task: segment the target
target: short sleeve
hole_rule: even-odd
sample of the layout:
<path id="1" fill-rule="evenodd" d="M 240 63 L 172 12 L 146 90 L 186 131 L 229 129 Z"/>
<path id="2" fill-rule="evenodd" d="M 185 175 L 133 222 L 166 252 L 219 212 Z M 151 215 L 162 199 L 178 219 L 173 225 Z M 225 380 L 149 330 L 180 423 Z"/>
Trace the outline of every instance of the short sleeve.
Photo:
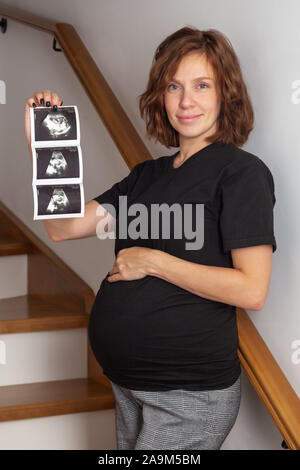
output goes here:
<path id="1" fill-rule="evenodd" d="M 271 244 L 275 253 L 277 246 L 274 234 L 273 211 L 276 200 L 274 192 L 274 181 L 271 173 L 268 167 L 260 160 L 249 164 L 227 176 L 222 184 L 221 193 L 220 228 L 224 252 L 227 253 L 230 249 L 266 244 Z"/>
<path id="2" fill-rule="evenodd" d="M 116 214 L 118 217 L 119 209 L 119 196 L 126 196 L 134 187 L 141 172 L 142 167 L 145 162 L 141 162 L 136 164 L 127 176 L 120 181 L 116 183 L 110 188 L 98 196 L 92 199 L 96 201 L 101 205 L 106 204 L 110 204 L 114 206 Z M 106 209 L 109 210 L 109 208 Z"/>

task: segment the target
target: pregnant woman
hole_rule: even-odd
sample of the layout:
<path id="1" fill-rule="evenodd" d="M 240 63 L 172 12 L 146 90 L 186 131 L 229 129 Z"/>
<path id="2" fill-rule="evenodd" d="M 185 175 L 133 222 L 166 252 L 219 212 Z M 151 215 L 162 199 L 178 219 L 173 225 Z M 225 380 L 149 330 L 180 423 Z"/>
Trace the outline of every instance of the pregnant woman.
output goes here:
<path id="1" fill-rule="evenodd" d="M 146 123 L 148 137 L 157 139 L 163 146 L 179 148 L 175 154 L 138 163 L 126 177 L 86 204 L 84 218 L 44 220 L 45 226 L 53 242 L 106 234 L 112 222 L 116 222 L 115 259 L 113 267 L 102 281 L 90 314 L 88 330 L 91 347 L 106 376 L 110 379 L 116 402 L 115 414 L 118 449 L 179 449 L 188 450 L 219 449 L 235 423 L 240 406 L 241 386 L 241 369 L 237 353 L 238 339 L 235 307 L 257 310 L 262 309 L 267 296 L 271 277 L 272 255 L 276 248 L 273 226 L 274 182 L 270 170 L 258 156 L 241 149 L 253 127 L 253 110 L 237 57 L 228 39 L 218 30 L 201 31 L 191 27 L 184 27 L 168 36 L 156 49 L 146 90 L 140 97 L 140 112 Z M 57 94 L 45 89 L 26 100 L 25 130 L 30 150 L 29 107 L 42 105 L 59 106 L 62 102 Z"/>

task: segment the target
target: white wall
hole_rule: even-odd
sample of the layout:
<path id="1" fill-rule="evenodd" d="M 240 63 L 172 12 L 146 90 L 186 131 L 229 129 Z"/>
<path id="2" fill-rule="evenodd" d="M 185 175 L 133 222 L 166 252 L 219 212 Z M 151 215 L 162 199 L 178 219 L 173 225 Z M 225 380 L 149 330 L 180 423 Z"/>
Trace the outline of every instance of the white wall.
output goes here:
<path id="1" fill-rule="evenodd" d="M 292 102 L 293 82 L 300 79 L 299 26 L 300 4 L 295 0 L 283 3 L 279 0 L 253 0 L 248 2 L 239 0 L 187 0 L 183 2 L 178 0 L 88 0 L 83 3 L 78 0 L 27 1 L 25 6 L 23 1 L 11 0 L 10 4 L 56 20 L 73 24 L 84 42 L 154 158 L 173 153 L 176 149 L 167 149 L 146 139 L 144 123 L 139 116 L 137 96 L 144 91 L 155 48 L 170 33 L 188 24 L 203 29 L 216 28 L 227 35 L 238 54 L 255 111 L 255 128 L 244 148 L 257 155 L 268 165 L 274 177 L 277 202 L 275 208 L 275 232 L 278 248 L 273 258 L 272 278 L 268 298 L 263 310 L 248 312 L 289 381 L 298 393 L 300 389 L 300 359 L 292 361 L 292 342 L 300 338 L 298 289 L 299 275 L 296 261 L 300 256 L 298 204 L 299 183 L 298 176 L 300 170 L 298 133 L 300 106 Z M 24 134 L 23 122 L 25 99 L 37 91 L 47 88 L 58 92 L 66 104 L 76 104 L 79 108 L 84 166 L 84 185 L 86 201 L 101 193 L 128 174 L 129 170 L 63 54 L 52 50 L 52 39 L 50 35 L 9 20 L 7 34 L 0 34 L 0 79 L 6 82 L 6 104 L 0 104 L 1 142 L 0 199 L 42 239 L 96 291 L 102 279 L 113 264 L 113 240 L 84 239 L 55 244 L 49 239 L 41 221 L 33 221 L 32 170 Z M 228 448 L 280 448 L 281 439 L 248 381 L 244 376 L 244 400 L 239 418 L 228 440 Z M 250 428 L 254 431 L 249 434 L 249 416 L 256 417 Z M 239 439 L 242 435 L 247 436 L 244 442 Z"/>

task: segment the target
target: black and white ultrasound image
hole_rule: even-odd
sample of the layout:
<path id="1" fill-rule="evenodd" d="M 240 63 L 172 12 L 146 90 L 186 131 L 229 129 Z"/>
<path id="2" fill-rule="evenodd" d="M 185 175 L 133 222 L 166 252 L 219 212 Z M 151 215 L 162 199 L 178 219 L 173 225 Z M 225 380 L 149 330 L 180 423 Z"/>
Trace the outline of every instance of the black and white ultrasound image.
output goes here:
<path id="1" fill-rule="evenodd" d="M 35 141 L 47 141 L 70 140 L 76 140 L 78 134 L 76 122 L 76 116 L 74 107 L 70 106 L 71 107 L 58 108 L 58 110 L 54 112 L 53 108 L 38 107 L 34 109 L 34 119 Z"/>
<path id="2" fill-rule="evenodd" d="M 79 178 L 80 177 L 79 156 L 78 147 L 49 147 L 47 148 L 36 148 L 37 179 Z"/>
<path id="3" fill-rule="evenodd" d="M 71 184 L 69 185 L 37 185 L 36 190 L 37 190 L 38 210 L 38 215 L 68 214 L 69 213 L 80 213 L 81 209 L 81 201 L 80 184 Z"/>

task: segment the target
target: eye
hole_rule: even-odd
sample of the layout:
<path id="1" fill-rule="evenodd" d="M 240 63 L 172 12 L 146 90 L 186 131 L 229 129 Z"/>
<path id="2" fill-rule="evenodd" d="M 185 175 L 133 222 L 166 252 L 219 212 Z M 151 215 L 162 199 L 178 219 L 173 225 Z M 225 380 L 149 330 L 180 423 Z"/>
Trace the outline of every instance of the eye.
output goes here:
<path id="1" fill-rule="evenodd" d="M 204 83 L 201 83 L 197 85 L 199 86 L 203 86 L 207 88 L 208 86 L 208 85 Z"/>
<path id="2" fill-rule="evenodd" d="M 168 89 L 171 87 L 176 87 L 176 85 L 174 84 L 170 84 L 168 87 Z"/>

